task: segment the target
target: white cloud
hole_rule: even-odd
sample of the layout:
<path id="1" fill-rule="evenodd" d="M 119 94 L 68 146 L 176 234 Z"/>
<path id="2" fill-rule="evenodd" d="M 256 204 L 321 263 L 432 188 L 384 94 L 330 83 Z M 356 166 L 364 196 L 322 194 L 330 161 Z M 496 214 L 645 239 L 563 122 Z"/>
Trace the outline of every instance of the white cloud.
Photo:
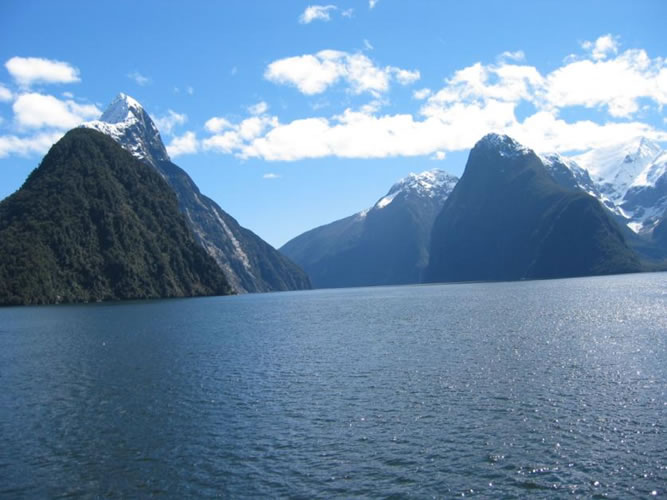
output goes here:
<path id="1" fill-rule="evenodd" d="M 14 135 L 0 136 L 0 159 L 14 154 L 22 156 L 27 156 L 33 154 L 45 154 L 53 144 L 59 140 L 65 133 L 60 131 L 58 132 L 43 132 L 30 137 L 18 137 Z"/>
<path id="2" fill-rule="evenodd" d="M 263 175 L 263 179 L 276 179 L 282 177 L 278 174 L 272 173 L 266 173 Z"/>
<path id="3" fill-rule="evenodd" d="M 417 70 L 414 71 L 406 70 L 394 67 L 389 68 L 393 74 L 398 82 L 402 85 L 408 85 L 413 83 L 420 79 L 421 76 L 419 71 Z"/>
<path id="4" fill-rule="evenodd" d="M 510 60 L 518 62 L 523 62 L 525 59 L 525 54 L 522 50 L 518 50 L 513 52 L 509 51 L 504 52 L 497 58 L 501 61 L 505 61 Z"/>
<path id="5" fill-rule="evenodd" d="M 11 91 L 4 86 L 0 84 L 0 102 L 4 102 L 11 101 L 14 97 Z"/>
<path id="6" fill-rule="evenodd" d="M 223 130 L 230 129 L 234 127 L 231 122 L 224 118 L 220 117 L 214 117 L 206 121 L 204 127 L 210 132 L 216 134 L 222 132 Z"/>
<path id="7" fill-rule="evenodd" d="M 194 132 L 189 131 L 180 136 L 174 137 L 170 143 L 166 148 L 168 153 L 172 158 L 175 157 L 186 154 L 192 154 L 199 151 L 199 143 Z"/>
<path id="8" fill-rule="evenodd" d="M 314 20 L 329 21 L 330 19 L 330 11 L 338 9 L 335 5 L 328 5 L 324 6 L 320 5 L 314 5 L 312 6 L 308 6 L 303 13 L 299 16 L 299 22 L 302 24 L 308 24 Z"/>
<path id="9" fill-rule="evenodd" d="M 506 133 L 538 151 L 556 150 L 566 153 L 614 143 L 628 137 L 643 135 L 658 141 L 667 141 L 667 132 L 633 119 L 641 98 L 642 107 L 659 111 L 667 102 L 667 65 L 662 58 L 651 59 L 643 50 L 629 50 L 616 55 L 608 42 L 599 42 L 599 49 L 608 55 L 601 59 L 592 52 L 584 58 L 569 59 L 550 73 L 541 73 L 538 69 L 523 62 L 525 56 L 521 51 L 501 53 L 494 64 L 476 63 L 454 72 L 439 90 L 419 89 L 413 93 L 414 98 L 424 101 L 416 113 L 380 114 L 387 100 L 384 96 L 391 80 L 412 83 L 420 74 L 388 66 L 380 69 L 363 55 L 331 51 L 277 61 L 267 71 L 266 77 L 271 80 L 294 85 L 307 95 L 320 93 L 339 81 L 346 81 L 353 93 L 370 92 L 375 99 L 357 110 L 348 109 L 337 115 L 304 117 L 283 123 L 275 116 L 250 117 L 238 124 L 231 124 L 204 141 L 205 148 L 235 155 L 241 158 L 259 158 L 270 161 L 287 161 L 327 157 L 354 158 L 381 158 L 393 156 L 428 156 L 436 160 L 445 158 L 448 152 L 470 149 L 484 134 L 492 131 Z M 591 108 L 608 113 L 605 118 L 596 122 L 584 118 L 564 119 L 559 115 L 573 106 Z M 526 102 L 535 109 L 526 117 L 517 118 L 517 108 Z M 353 65 L 348 57 L 360 58 Z"/>
<path id="10" fill-rule="evenodd" d="M 11 57 L 5 64 L 6 69 L 19 85 L 23 87 L 28 87 L 36 83 L 50 84 L 57 83 L 74 83 L 80 81 L 79 70 L 66 62 L 41 58 L 27 57 L 29 58 L 17 57 Z"/>
<path id="11" fill-rule="evenodd" d="M 507 128 L 506 132 L 521 142 L 539 151 L 558 151 L 562 152 L 583 151 L 594 148 L 617 144 L 631 137 L 645 136 L 659 142 L 667 141 L 667 132 L 658 130 L 644 123 L 638 122 L 608 122 L 601 124 L 588 120 L 568 122 L 547 111 L 541 111 L 527 118 L 523 122 Z"/>
<path id="12" fill-rule="evenodd" d="M 174 127 L 185 124 L 187 121 L 187 114 L 179 114 L 169 108 L 166 115 L 160 117 L 154 118 L 154 122 L 155 122 L 160 132 L 166 134 L 171 134 Z"/>
<path id="13" fill-rule="evenodd" d="M 347 82 L 352 93 L 357 94 L 368 92 L 376 96 L 388 90 L 392 77 L 402 84 L 409 84 L 419 79 L 419 72 L 388 66 L 384 68 L 376 66 L 366 55 L 359 53 L 354 54 L 332 50 L 323 50 L 314 55 L 310 54 L 282 59 L 272 62 L 265 72 L 265 78 L 275 83 L 293 85 L 306 95 L 312 95 L 321 93 L 342 79 Z"/>
<path id="14" fill-rule="evenodd" d="M 194 88 L 191 86 L 187 86 L 186 89 L 187 94 L 189 95 L 193 95 L 194 93 Z"/>
<path id="15" fill-rule="evenodd" d="M 243 145 L 254 140 L 263 134 L 269 129 L 278 125 L 277 118 L 264 115 L 262 116 L 253 116 L 244 120 L 238 124 L 233 124 L 222 118 L 213 118 L 207 121 L 206 128 L 210 131 L 217 130 L 216 134 L 204 140 L 202 143 L 204 149 L 225 153 L 232 153 L 243 147 Z"/>
<path id="16" fill-rule="evenodd" d="M 372 9 L 375 7 L 379 0 L 369 0 L 369 8 Z"/>
<path id="17" fill-rule="evenodd" d="M 268 111 L 269 107 L 267 103 L 263 101 L 261 101 L 256 104 L 249 107 L 248 110 L 252 115 L 260 115 L 265 113 Z"/>
<path id="18" fill-rule="evenodd" d="M 342 17 L 350 18 L 353 17 L 354 12 L 354 8 L 349 8 L 347 9 L 342 11 L 341 13 Z"/>
<path id="19" fill-rule="evenodd" d="M 415 90 L 413 93 L 413 97 L 418 100 L 423 100 L 427 98 L 432 95 L 432 91 L 431 90 L 427 88 L 422 88 L 424 89 Z"/>
<path id="20" fill-rule="evenodd" d="M 548 75 L 544 95 L 547 105 L 553 108 L 560 108 L 569 106 L 606 107 L 613 117 L 628 117 L 638 110 L 638 99 L 649 98 L 661 105 L 667 104 L 667 79 L 667 64 L 662 58 L 650 59 L 644 50 L 628 50 L 614 58 L 595 60 L 583 60 L 571 62 Z"/>
<path id="21" fill-rule="evenodd" d="M 72 100 L 61 100 L 53 96 L 36 93 L 26 93 L 20 95 L 13 104 L 14 117 L 16 122 L 21 129 L 37 129 L 47 127 L 59 129 L 69 129 L 77 126 L 85 121 L 97 118 L 101 115 L 101 110 L 92 104 L 79 104 Z"/>
<path id="22" fill-rule="evenodd" d="M 128 78 L 134 81 L 140 86 L 145 86 L 150 84 L 151 83 L 151 79 L 137 71 L 135 71 L 128 74 L 127 75 Z"/>
<path id="23" fill-rule="evenodd" d="M 582 46 L 585 50 L 589 51 L 593 59 L 598 60 L 607 58 L 609 55 L 618 53 L 618 40 L 610 34 L 608 34 L 598 38 L 595 42 L 587 41 L 583 42 Z"/>

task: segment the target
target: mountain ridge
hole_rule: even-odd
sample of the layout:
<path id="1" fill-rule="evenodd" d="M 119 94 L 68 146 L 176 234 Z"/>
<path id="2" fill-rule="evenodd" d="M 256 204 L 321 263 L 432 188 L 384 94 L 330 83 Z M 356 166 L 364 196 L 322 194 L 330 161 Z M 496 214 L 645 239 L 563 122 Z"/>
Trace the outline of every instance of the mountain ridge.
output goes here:
<path id="1" fill-rule="evenodd" d="M 303 289 L 311 288 L 309 277 L 295 264 L 251 231 L 244 228 L 215 202 L 201 193 L 199 189 L 186 172 L 171 161 L 155 124 L 140 104 L 128 95 L 120 93 L 114 100 L 99 120 L 84 123 L 82 127 L 95 129 L 111 137 L 138 159 L 151 165 L 162 175 L 176 193 L 180 208 L 200 245 L 212 256 L 224 271 L 235 290 L 240 293 Z"/>
<path id="2" fill-rule="evenodd" d="M 426 282 L 459 281 L 488 281 L 562 277 L 637 271 L 641 268 L 635 255 L 627 246 L 619 229 L 597 200 L 586 193 L 561 186 L 552 178 L 539 156 L 507 135 L 489 134 L 478 142 L 471 151 L 462 177 L 448 198 L 434 223 L 429 264 L 425 272 Z M 577 251 L 566 251 L 573 246 Z"/>
<path id="3" fill-rule="evenodd" d="M 438 168 L 418 174 L 412 173 L 392 185 L 388 192 L 369 208 L 347 217 L 310 230 L 289 241 L 280 249 L 309 273 L 314 287 L 368 286 L 373 285 L 417 283 L 421 281 L 421 273 L 428 261 L 428 248 L 431 225 L 445 198 L 456 183 L 456 178 Z"/>

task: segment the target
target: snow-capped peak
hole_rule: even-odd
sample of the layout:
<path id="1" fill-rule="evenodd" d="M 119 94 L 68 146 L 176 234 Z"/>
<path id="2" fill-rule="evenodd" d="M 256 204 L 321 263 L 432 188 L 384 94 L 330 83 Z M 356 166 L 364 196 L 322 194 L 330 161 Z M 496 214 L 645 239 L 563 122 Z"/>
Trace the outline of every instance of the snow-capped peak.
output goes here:
<path id="1" fill-rule="evenodd" d="M 526 147 L 507 135 L 495 133 L 490 133 L 486 135 L 475 144 L 474 149 L 481 148 L 491 149 L 498 152 L 501 156 L 510 157 L 524 156 L 532 151 L 531 149 Z"/>
<path id="2" fill-rule="evenodd" d="M 591 150 L 570 158 L 591 174 L 592 179 L 598 187 L 597 197 L 611 210 L 626 220 L 627 226 L 637 233 L 651 232 L 658 218 L 662 216 L 667 208 L 667 195 L 664 190 L 667 173 L 667 153 L 656 143 L 645 137 L 640 136 L 620 143 Z"/>
<path id="3" fill-rule="evenodd" d="M 458 177 L 453 176 L 442 170 L 438 169 L 432 169 L 418 174 L 411 173 L 393 185 L 386 196 L 382 198 L 375 204 L 374 208 L 382 209 L 392 203 L 399 194 L 412 195 L 424 198 L 446 198 L 454 187 L 458 181 Z"/>
<path id="4" fill-rule="evenodd" d="M 131 97 L 121 92 L 112 102 L 102 115 L 99 121 L 114 124 L 124 122 L 133 117 L 138 119 L 144 111 L 140 103 Z"/>
<path id="5" fill-rule="evenodd" d="M 636 185 L 635 181 L 642 178 L 647 179 L 648 175 L 641 174 L 654 163 L 662 153 L 660 146 L 644 137 L 636 137 L 631 140 L 618 144 L 592 150 L 573 158 L 577 163 L 590 172 L 594 179 L 599 183 L 608 185 L 611 196 L 615 201 L 620 202 L 630 187 Z"/>
<path id="6" fill-rule="evenodd" d="M 82 127 L 92 128 L 108 135 L 139 160 L 144 161 L 154 166 L 161 161 L 170 161 L 168 154 L 156 126 L 139 102 L 124 93 L 120 93 L 112 102 L 98 120 L 84 123 Z"/>

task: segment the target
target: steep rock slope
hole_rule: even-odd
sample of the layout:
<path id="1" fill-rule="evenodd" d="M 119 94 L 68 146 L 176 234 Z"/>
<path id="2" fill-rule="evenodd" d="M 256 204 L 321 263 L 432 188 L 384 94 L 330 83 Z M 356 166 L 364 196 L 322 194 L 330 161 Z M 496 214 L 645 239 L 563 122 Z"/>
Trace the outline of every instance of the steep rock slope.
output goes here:
<path id="1" fill-rule="evenodd" d="M 185 171 L 171 162 L 157 128 L 151 118 L 137 101 L 122 93 L 111 104 L 99 120 L 86 123 L 84 127 L 96 129 L 111 137 L 138 159 L 155 167 L 177 194 L 180 209 L 199 242 L 224 271 L 230 283 L 237 292 L 260 292 L 311 288 L 309 278 L 299 267 L 252 232 L 240 226 L 236 220 L 224 211 L 211 199 L 203 195 Z"/>

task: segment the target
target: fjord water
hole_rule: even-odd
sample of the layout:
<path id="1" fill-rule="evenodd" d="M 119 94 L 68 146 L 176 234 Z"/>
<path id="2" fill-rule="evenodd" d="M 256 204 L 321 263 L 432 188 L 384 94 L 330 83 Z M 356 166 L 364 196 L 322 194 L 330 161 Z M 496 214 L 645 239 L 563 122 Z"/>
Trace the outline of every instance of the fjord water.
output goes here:
<path id="1" fill-rule="evenodd" d="M 0 496 L 5 497 L 234 497 L 321 497 L 454 496 L 552 497 L 572 493 L 585 496 L 638 497 L 667 494 L 667 273 L 547 281 L 367 288 L 144 302 L 0 309 Z"/>

